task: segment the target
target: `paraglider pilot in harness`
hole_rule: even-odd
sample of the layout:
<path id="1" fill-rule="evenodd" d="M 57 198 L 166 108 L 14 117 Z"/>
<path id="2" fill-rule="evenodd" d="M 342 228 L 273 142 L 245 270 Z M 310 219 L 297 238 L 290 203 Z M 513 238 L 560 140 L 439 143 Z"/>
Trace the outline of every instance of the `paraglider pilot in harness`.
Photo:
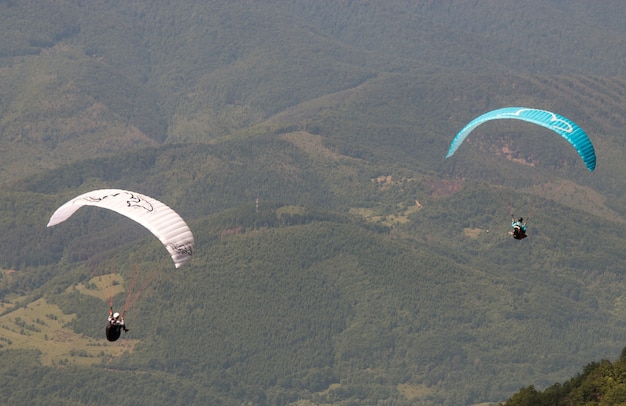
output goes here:
<path id="1" fill-rule="evenodd" d="M 521 240 L 527 237 L 526 232 L 527 228 L 526 223 L 522 217 L 521 217 L 516 220 L 515 221 L 515 216 L 511 215 L 511 226 L 513 229 L 512 234 L 515 239 Z"/>
<path id="2" fill-rule="evenodd" d="M 119 338 L 121 334 L 121 330 L 124 330 L 124 332 L 128 332 L 130 330 L 126 328 L 124 320 L 124 314 L 121 315 L 117 312 L 113 313 L 112 306 L 109 313 L 108 320 L 106 331 L 106 336 L 109 341 L 115 341 Z"/>

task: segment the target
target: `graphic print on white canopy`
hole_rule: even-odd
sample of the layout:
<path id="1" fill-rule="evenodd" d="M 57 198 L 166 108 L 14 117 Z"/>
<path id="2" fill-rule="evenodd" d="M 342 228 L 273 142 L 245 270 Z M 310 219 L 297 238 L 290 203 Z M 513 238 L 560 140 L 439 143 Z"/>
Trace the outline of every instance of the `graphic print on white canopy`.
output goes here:
<path id="1" fill-rule="evenodd" d="M 101 189 L 85 193 L 76 197 L 59 207 L 51 217 L 47 227 L 51 227 L 68 219 L 79 209 L 84 206 L 92 206 L 109 209 L 127 217 L 132 220 L 142 225 L 155 235 L 167 249 L 177 269 L 190 260 L 194 247 L 194 236 L 185 221 L 172 209 L 156 199 L 131 191 L 116 189 Z"/>

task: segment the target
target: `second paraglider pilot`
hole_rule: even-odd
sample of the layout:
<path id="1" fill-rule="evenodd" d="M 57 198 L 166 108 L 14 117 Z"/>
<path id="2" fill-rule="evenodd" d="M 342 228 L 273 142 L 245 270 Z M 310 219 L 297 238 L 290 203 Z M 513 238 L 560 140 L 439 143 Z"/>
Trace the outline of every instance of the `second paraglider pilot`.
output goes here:
<path id="1" fill-rule="evenodd" d="M 526 232 L 527 228 L 526 223 L 522 217 L 521 217 L 516 220 L 515 221 L 515 216 L 511 215 L 511 226 L 513 229 L 512 234 L 515 239 L 521 240 L 527 237 Z"/>

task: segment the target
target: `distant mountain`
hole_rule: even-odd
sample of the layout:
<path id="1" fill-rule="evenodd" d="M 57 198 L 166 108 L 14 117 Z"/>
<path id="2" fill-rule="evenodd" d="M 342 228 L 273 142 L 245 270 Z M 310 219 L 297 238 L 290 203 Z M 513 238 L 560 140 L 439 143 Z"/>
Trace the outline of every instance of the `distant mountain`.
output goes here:
<path id="1" fill-rule="evenodd" d="M 497 403 L 512 396 L 520 387 L 547 388 L 570 377 L 591 360 L 616 356 L 626 343 L 622 228 L 626 220 L 624 141 L 626 80 L 624 76 L 625 6 L 621 2 L 561 1 L 495 2 L 413 1 L 167 1 L 59 1 L 53 2 L 0 1 L 0 169 L 1 178 L 0 243 L 0 396 L 13 404 L 75 404 L 370 405 L 464 405 Z M 108 211 L 86 207 L 55 228 L 44 227 L 55 209 L 75 195 L 104 186 L 137 190 L 170 205 L 187 220 L 197 240 L 191 264 L 175 270 L 162 246 L 143 228 Z M 568 143 L 550 131 L 525 123 L 489 122 L 476 129 L 453 158 L 444 159 L 450 140 L 467 122 L 486 111 L 512 104 L 553 110 L 573 119 L 589 133 L 598 155 L 598 168 L 591 174 Z M 130 332 L 116 343 L 105 342 L 102 331 L 111 300 L 116 308 L 127 302 Z M 518 243 L 507 235 L 511 213 L 529 219 L 529 238 Z"/>
<path id="2" fill-rule="evenodd" d="M 22 173 L 32 173 L 35 168 L 18 164 L 25 154 L 37 160 L 40 170 L 80 157 L 108 155 L 122 149 L 146 147 L 162 140 L 204 142 L 253 125 L 289 107 L 328 94 L 349 89 L 383 73 L 485 73 L 618 75 L 625 70 L 619 52 L 625 34 L 619 16 L 624 14 L 624 6 L 616 1 L 589 11 L 585 1 L 567 2 L 499 3 L 498 8 L 484 3 L 394 1 L 383 3 L 339 1 L 247 2 L 178 3 L 166 1 L 152 2 L 93 2 L 82 4 L 67 0 L 44 5 L 29 1 L 0 3 L 4 43 L 0 49 L 1 77 L 7 88 L 0 103 L 2 138 L 7 157 L 3 162 L 5 169 L 19 167 Z"/>

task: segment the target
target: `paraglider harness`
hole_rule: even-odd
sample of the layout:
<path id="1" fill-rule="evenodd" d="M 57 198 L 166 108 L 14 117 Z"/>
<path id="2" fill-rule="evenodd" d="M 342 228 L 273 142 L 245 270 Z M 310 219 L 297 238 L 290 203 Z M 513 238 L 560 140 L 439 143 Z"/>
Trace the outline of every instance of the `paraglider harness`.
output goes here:
<path id="1" fill-rule="evenodd" d="M 116 341 L 121 336 L 121 331 L 128 332 L 129 329 L 126 328 L 124 321 L 125 309 L 123 313 L 116 318 L 114 315 L 111 306 L 106 329 L 106 337 L 108 341 Z"/>
<path id="2" fill-rule="evenodd" d="M 512 225 L 513 230 L 512 233 L 514 239 L 521 240 L 527 237 L 526 232 L 526 224 L 521 217 L 516 221 L 513 215 L 511 215 Z"/>

